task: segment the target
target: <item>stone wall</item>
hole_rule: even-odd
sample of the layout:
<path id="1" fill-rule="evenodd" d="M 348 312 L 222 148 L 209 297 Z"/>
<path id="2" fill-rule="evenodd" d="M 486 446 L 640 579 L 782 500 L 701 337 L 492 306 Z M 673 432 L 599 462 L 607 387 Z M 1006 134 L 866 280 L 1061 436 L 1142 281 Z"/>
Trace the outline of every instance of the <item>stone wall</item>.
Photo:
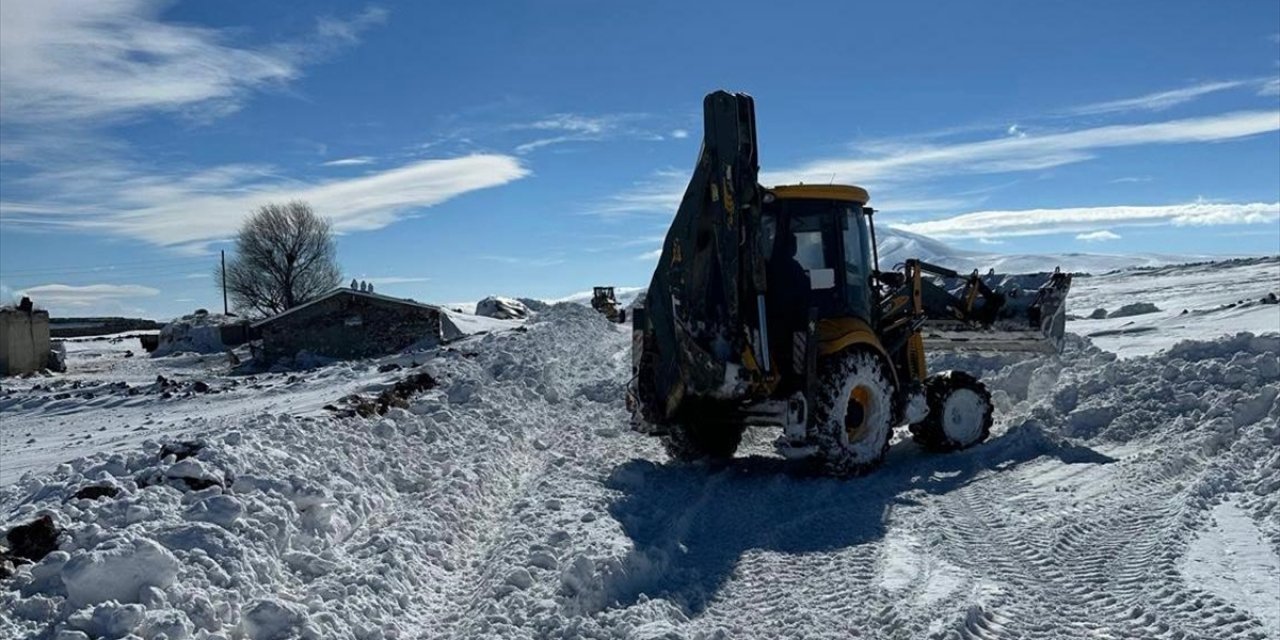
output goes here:
<path id="1" fill-rule="evenodd" d="M 417 343 L 438 344 L 442 338 L 440 312 L 435 309 L 351 292 L 335 295 L 258 325 L 264 359 L 271 362 L 306 351 L 312 354 L 339 359 L 349 359 L 378 356 L 397 352 Z"/>
<path id="2" fill-rule="evenodd" d="M 16 375 L 41 370 L 47 368 L 50 350 L 49 317 L 47 311 L 35 310 L 28 311 L 16 308 L 0 309 L 0 375 Z"/>

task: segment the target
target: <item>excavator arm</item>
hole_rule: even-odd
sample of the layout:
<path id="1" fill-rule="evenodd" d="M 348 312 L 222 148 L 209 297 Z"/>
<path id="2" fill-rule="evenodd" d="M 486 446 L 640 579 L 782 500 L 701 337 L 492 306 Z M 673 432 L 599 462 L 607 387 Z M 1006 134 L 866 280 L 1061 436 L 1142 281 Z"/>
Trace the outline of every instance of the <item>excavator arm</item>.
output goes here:
<path id="1" fill-rule="evenodd" d="M 704 137 L 697 164 L 665 240 L 660 259 L 646 295 L 633 314 L 636 343 L 632 351 L 636 374 L 631 402 L 637 403 L 647 423 L 662 424 L 674 421 L 684 405 L 697 398 L 736 397 L 745 385 L 756 384 L 767 374 L 768 360 L 764 299 L 766 281 L 763 257 L 742 247 L 755 247 L 760 224 L 761 190 L 757 182 L 759 168 L 753 99 L 748 95 L 717 91 L 704 99 Z"/>

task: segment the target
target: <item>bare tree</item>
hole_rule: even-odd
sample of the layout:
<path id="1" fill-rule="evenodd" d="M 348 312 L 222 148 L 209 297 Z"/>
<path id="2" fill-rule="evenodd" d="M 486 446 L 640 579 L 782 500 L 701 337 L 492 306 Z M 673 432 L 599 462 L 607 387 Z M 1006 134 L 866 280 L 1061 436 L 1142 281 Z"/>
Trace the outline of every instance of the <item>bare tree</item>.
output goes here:
<path id="1" fill-rule="evenodd" d="M 292 201 L 282 205 L 273 203 L 262 206 L 242 225 L 236 240 L 236 253 L 226 266 L 226 287 L 236 309 L 263 316 L 276 314 L 312 299 L 340 285 L 341 273 L 336 261 L 336 251 L 331 224 L 317 215 L 306 202 Z M 223 274 L 220 267 L 215 275 L 221 280 Z"/>

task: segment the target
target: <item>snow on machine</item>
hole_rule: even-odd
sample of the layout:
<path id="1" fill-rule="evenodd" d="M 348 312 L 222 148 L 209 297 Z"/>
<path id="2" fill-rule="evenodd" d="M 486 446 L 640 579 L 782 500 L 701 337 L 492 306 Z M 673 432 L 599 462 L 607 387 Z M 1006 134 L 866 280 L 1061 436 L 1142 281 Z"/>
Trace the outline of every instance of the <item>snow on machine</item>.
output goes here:
<path id="1" fill-rule="evenodd" d="M 966 275 L 912 258 L 888 271 L 879 269 L 872 209 L 865 189 L 843 185 L 759 186 L 754 101 L 749 95 L 718 91 L 704 99 L 704 138 L 698 162 L 671 226 L 649 289 L 633 312 L 633 378 L 627 392 L 635 430 L 661 438 L 669 454 L 676 459 L 733 456 L 746 427 L 782 427 L 777 446 L 786 455 L 817 458 L 828 472 L 839 475 L 863 473 L 883 460 L 894 427 L 907 423 L 915 440 L 928 449 L 948 452 L 985 441 L 993 420 L 990 394 L 974 376 L 961 371 L 926 372 L 925 348 L 1038 351 L 1052 352 L 1062 347 L 1070 273 L 1010 277 Z"/>

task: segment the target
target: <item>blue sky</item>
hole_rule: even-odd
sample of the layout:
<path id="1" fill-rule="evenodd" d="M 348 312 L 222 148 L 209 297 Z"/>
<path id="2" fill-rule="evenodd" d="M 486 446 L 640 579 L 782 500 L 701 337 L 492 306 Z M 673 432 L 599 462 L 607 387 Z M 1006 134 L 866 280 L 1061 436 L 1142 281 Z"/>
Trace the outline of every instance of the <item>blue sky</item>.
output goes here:
<path id="1" fill-rule="evenodd" d="M 122 314 L 165 317 L 221 303 L 210 274 L 218 252 L 254 205 L 301 197 L 336 223 L 343 269 L 388 293 L 436 302 L 471 300 L 493 293 L 558 298 L 600 284 L 643 285 L 699 148 L 701 97 L 719 87 L 756 96 L 764 183 L 845 181 L 867 187 L 883 221 L 981 251 L 1209 254 L 1280 254 L 1280 4 L 1273 1 L 1072 3 L 801 3 L 784 10 L 765 2 L 505 3 L 177 2 L 61 0 L 0 4 L 0 295 L 28 293 L 59 315 Z"/>

